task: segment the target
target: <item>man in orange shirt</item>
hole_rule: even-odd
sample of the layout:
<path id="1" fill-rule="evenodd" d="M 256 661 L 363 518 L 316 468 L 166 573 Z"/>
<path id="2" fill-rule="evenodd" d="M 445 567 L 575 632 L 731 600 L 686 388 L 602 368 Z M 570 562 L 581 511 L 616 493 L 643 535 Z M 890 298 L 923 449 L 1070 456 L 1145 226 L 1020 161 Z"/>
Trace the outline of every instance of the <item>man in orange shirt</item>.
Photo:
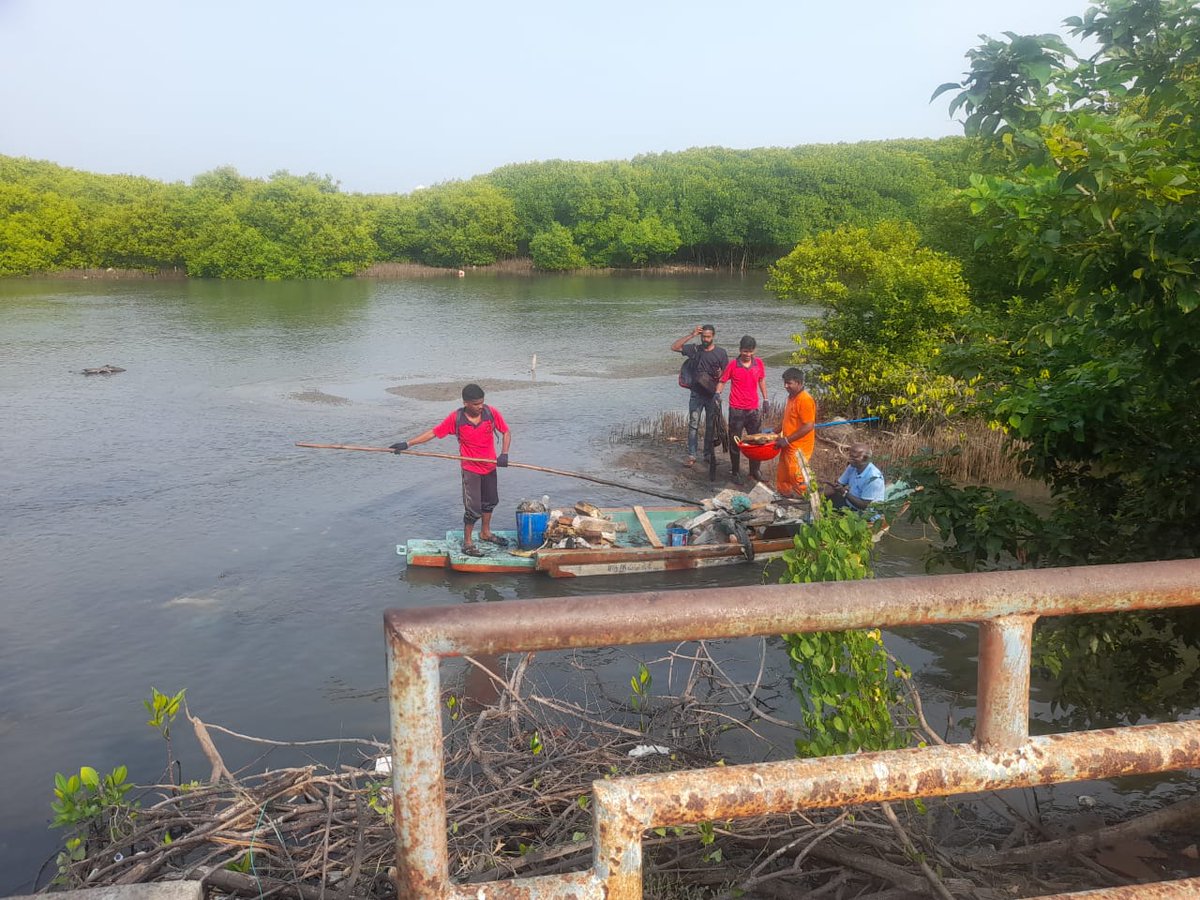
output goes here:
<path id="1" fill-rule="evenodd" d="M 800 369 L 793 367 L 783 373 L 783 383 L 788 395 L 784 408 L 780 436 L 776 442 L 781 449 L 777 464 L 777 492 L 786 497 L 803 497 L 806 490 L 806 480 L 797 457 L 797 453 L 802 453 L 806 464 L 811 457 L 815 444 L 816 402 L 805 388 L 805 375 Z"/>

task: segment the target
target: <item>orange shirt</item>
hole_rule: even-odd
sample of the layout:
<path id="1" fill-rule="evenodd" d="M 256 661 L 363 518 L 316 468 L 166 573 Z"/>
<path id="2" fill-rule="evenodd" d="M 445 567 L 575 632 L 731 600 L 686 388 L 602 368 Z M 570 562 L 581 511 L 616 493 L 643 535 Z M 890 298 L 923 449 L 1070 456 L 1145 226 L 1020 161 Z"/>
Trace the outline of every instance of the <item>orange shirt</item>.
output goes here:
<path id="1" fill-rule="evenodd" d="M 788 450 L 784 450 L 777 458 L 776 483 L 777 492 L 786 497 L 802 497 L 807 489 L 806 479 L 797 459 L 797 452 L 802 453 L 806 462 L 810 459 L 815 445 L 815 430 L 810 430 L 806 435 L 791 442 Z M 781 431 L 785 434 L 792 434 L 805 423 L 815 423 L 816 413 L 816 402 L 805 389 L 798 394 L 789 397 L 785 405 Z"/>
<path id="2" fill-rule="evenodd" d="M 789 397 L 785 405 L 781 429 L 782 434 L 790 435 L 807 423 L 816 424 L 816 407 L 815 400 L 805 389 L 796 395 Z M 806 461 L 811 458 L 815 445 L 815 428 L 802 437 L 791 442 L 791 448 L 802 451 Z"/>

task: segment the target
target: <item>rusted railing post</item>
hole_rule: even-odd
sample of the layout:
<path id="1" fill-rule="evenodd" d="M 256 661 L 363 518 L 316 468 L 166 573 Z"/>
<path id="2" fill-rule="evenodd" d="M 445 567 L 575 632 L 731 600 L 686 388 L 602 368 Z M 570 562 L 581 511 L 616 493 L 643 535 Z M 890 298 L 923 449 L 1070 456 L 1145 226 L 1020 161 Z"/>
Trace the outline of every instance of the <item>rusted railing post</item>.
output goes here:
<path id="1" fill-rule="evenodd" d="M 386 618 L 390 689 L 398 897 L 506 900 L 641 900 L 642 840 L 646 829 L 779 812 L 1015 788 L 1132 774 L 1200 768 L 1200 720 L 1029 738 L 1028 731 L 1032 627 L 1038 617 L 1200 605 L 1200 559 L 1113 566 L 747 588 L 732 606 L 726 589 L 621 594 L 488 604 L 470 609 L 439 607 L 388 611 Z M 594 783 L 594 852 L 590 870 L 480 884 L 450 884 L 438 661 L 476 653 L 502 653 L 954 622 L 980 622 L 978 721 L 974 743 L 621 778 Z M 1196 896 L 1194 880 L 1174 884 L 1132 886 L 1094 894 L 1099 899 Z"/>
<path id="2" fill-rule="evenodd" d="M 1025 743 L 1029 736 L 1029 700 L 1032 630 L 1037 617 L 1033 615 L 1002 616 L 980 623 L 976 739 L 978 745 L 983 751 L 1013 749 Z"/>
<path id="3" fill-rule="evenodd" d="M 649 808 L 622 791 L 612 789 L 612 782 L 597 781 L 593 783 L 593 815 L 594 819 L 593 874 L 605 886 L 605 900 L 643 900 L 643 833 L 649 826 Z"/>
<path id="4" fill-rule="evenodd" d="M 387 641 L 392 747 L 392 780 L 394 820 L 398 861 L 396 885 L 399 900 L 438 898 L 448 895 L 450 885 L 446 824 L 442 725 L 439 699 L 440 689 L 439 656 L 411 644 L 401 635 L 389 631 Z"/>

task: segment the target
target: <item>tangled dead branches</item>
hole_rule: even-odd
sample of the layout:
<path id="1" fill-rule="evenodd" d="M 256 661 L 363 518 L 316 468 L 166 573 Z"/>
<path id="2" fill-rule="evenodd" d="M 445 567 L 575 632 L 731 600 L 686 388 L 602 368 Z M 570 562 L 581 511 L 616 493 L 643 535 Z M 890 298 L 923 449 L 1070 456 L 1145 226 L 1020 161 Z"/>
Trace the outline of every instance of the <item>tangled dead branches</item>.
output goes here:
<path id="1" fill-rule="evenodd" d="M 731 746 L 744 758 L 789 756 L 789 748 L 774 744 L 789 725 L 776 709 L 787 699 L 787 688 L 764 682 L 765 648 L 752 680 L 734 681 L 706 643 L 676 648 L 654 663 L 667 672 L 665 691 L 658 691 L 640 666 L 625 697 L 567 657 L 590 681 L 579 697 L 555 696 L 531 675 L 530 656 L 471 661 L 458 688 L 446 691 L 445 763 L 451 872 L 457 881 L 476 882 L 587 869 L 591 862 L 591 783 L 607 777 L 720 765 Z M 385 744 L 361 740 L 359 765 L 314 763 L 253 773 L 230 771 L 211 734 L 244 743 L 277 744 L 206 724 L 188 714 L 212 770 L 209 783 L 150 787 L 140 808 L 125 814 L 124 825 L 88 842 L 85 858 L 62 864 L 56 883 L 88 887 L 202 877 L 212 893 L 311 900 L 393 896 L 394 837 Z M 889 900 L 911 896 L 1001 898 L 1126 882 L 1070 845 L 1056 845 L 1053 866 L 1040 871 L 1029 846 L 1017 847 L 1041 827 L 1015 812 L 1006 820 L 978 805 L 939 803 L 873 807 L 656 829 L 644 841 L 647 896 L 676 897 L 853 897 Z M 347 741 L 306 742 L 306 753 L 326 744 L 344 749 Z"/>

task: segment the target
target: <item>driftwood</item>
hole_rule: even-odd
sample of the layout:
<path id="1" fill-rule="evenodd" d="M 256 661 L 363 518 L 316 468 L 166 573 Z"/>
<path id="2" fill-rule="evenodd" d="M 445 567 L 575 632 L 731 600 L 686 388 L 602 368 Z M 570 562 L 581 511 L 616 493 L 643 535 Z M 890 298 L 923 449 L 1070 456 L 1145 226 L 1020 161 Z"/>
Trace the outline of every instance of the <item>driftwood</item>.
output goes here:
<path id="1" fill-rule="evenodd" d="M 648 660 L 664 683 L 636 698 L 607 696 L 602 680 L 578 664 L 585 700 L 553 695 L 526 655 L 472 660 L 443 696 L 450 716 L 445 737 L 449 862 L 454 879 L 469 883 L 586 869 L 591 862 L 591 783 L 598 778 L 717 765 L 725 759 L 721 733 L 736 728 L 753 758 L 790 756 L 790 740 L 776 745 L 762 730 L 765 725 L 791 727 L 781 709 L 790 698 L 787 674 L 768 676 L 767 643 L 762 640 L 757 674 L 748 682 L 734 682 L 708 642 L 682 645 L 658 660 Z M 112 816 L 112 826 L 90 832 L 84 859 L 63 866 L 62 881 L 76 888 L 203 877 L 211 895 L 278 896 L 307 900 L 395 897 L 389 873 L 395 863 L 389 776 L 376 764 L 388 747 L 375 740 L 282 742 L 250 737 L 203 721 L 187 712 L 210 770 L 209 783 L 147 787 L 136 815 Z M 1034 848 L 1020 858 L 975 847 L 1001 845 L 1014 822 L 978 813 L 974 807 L 929 800 L 925 814 L 905 804 L 776 816 L 651 831 L 643 839 L 648 896 L 659 896 L 678 884 L 680 896 L 957 897 L 991 900 L 1115 883 L 1094 859 L 1074 856 L 1091 846 L 1075 840 L 1041 845 L 1056 856 L 1053 883 L 1034 878 L 1028 867 Z M 248 747 L 334 754 L 337 761 L 249 772 L 229 766 L 217 740 L 244 753 Z M 1141 834 L 1192 819 L 1198 799 L 1169 812 L 1147 816 L 1127 828 L 1105 829 L 1105 836 Z M 935 823 L 948 816 L 955 822 L 948 835 L 939 835 Z M 923 723 L 925 740 L 941 740 Z M 353 748 L 359 751 L 353 764 L 342 761 Z"/>
<path id="2" fill-rule="evenodd" d="M 1188 827 L 1194 828 L 1200 821 L 1200 796 L 1194 796 L 1117 825 L 1105 827 L 1066 838 L 995 852 L 974 854 L 967 858 L 974 864 L 993 865 L 1021 864 L 1092 851 L 1118 845 L 1122 842 L 1148 837 L 1166 831 Z"/>
<path id="3" fill-rule="evenodd" d="M 105 366 L 84 369 L 81 374 L 88 376 L 97 375 L 110 375 L 125 372 L 124 368 L 114 366 L 110 364 L 103 365 Z"/>

